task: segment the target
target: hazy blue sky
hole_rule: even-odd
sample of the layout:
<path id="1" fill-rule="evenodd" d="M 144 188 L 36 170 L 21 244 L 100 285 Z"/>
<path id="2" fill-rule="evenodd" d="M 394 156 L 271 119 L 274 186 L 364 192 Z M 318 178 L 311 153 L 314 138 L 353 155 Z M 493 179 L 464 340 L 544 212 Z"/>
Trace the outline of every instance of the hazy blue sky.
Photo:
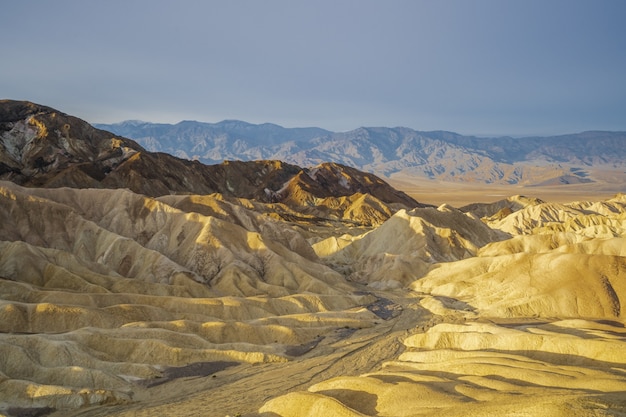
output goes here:
<path id="1" fill-rule="evenodd" d="M 132 119 L 171 123 L 186 119 L 215 122 L 225 119 L 239 119 L 254 123 L 271 122 L 287 126 L 318 126 L 339 132 L 363 126 L 406 126 L 421 130 L 450 130 L 466 134 L 553 134 L 595 129 L 626 130 L 626 0 L 588 0 L 475 0 L 285 1 L 87 0 L 3 1 L 0 31 L 0 98 L 33 100 L 93 122 L 111 122 Z"/>

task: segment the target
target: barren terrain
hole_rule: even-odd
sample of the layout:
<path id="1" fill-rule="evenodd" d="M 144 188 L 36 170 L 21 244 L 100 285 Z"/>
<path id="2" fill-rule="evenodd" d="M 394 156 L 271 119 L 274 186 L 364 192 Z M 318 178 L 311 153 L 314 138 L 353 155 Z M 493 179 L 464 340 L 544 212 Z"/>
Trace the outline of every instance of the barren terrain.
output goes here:
<path id="1" fill-rule="evenodd" d="M 561 205 L 519 196 L 472 208 L 479 214 L 464 213 L 450 206 L 400 210 L 378 227 L 304 225 L 273 219 L 243 200 L 227 202 L 218 195 L 150 198 L 124 190 L 26 189 L 4 181 L 2 185 L 2 250 L 0 254 L 2 332 L 0 336 L 0 402 L 6 415 L 51 414 L 56 416 L 227 415 L 296 416 L 341 415 L 353 416 L 486 415 L 577 416 L 626 414 L 626 334 L 623 305 L 626 292 L 626 197 Z"/>
<path id="2" fill-rule="evenodd" d="M 208 166 L 146 151 L 133 142 L 93 128 L 83 121 L 32 103 L 1 101 L 0 132 L 0 415 L 13 416 L 292 416 L 626 416 L 626 194 L 620 194 L 624 178 L 620 170 L 588 171 L 593 183 L 515 187 L 459 184 L 392 176 L 398 192 L 379 177 L 331 162 L 306 169 L 276 161 L 232 162 Z"/>

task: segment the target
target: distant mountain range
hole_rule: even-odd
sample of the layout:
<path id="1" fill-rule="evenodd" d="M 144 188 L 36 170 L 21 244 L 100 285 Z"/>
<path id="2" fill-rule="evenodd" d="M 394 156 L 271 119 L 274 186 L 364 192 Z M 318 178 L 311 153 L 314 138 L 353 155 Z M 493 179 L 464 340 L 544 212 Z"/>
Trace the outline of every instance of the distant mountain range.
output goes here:
<path id="1" fill-rule="evenodd" d="M 423 132 L 408 128 L 364 127 L 347 132 L 333 132 L 318 128 L 286 128 L 273 124 L 252 124 L 241 121 L 228 120 L 217 123 L 205 123 L 193 121 L 184 121 L 177 124 L 159 124 L 136 121 L 127 121 L 115 124 L 97 124 L 93 126 L 134 140 L 150 151 L 168 153 L 183 158 L 211 164 L 229 160 L 253 160 L 264 159 L 279 160 L 302 166 L 313 166 L 323 162 L 335 162 L 385 176 L 402 173 L 440 180 L 529 185 L 573 184 L 592 181 L 593 169 L 625 170 L 626 166 L 626 132 L 593 131 L 558 136 L 517 138 L 507 137 L 488 138 L 462 135 L 444 131 Z"/>

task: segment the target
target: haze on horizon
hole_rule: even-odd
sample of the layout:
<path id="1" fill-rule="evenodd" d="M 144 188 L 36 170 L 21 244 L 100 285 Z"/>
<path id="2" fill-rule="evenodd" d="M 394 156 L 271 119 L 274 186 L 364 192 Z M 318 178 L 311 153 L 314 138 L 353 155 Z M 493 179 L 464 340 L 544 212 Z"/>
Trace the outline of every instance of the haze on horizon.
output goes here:
<path id="1" fill-rule="evenodd" d="M 618 0 L 476 1 L 284 1 L 149 1 L 145 0 L 94 2 L 36 0 L 3 4 L 0 86 L 1 98 L 28 100 L 53 107 L 95 123 L 111 123 L 131 119 L 170 123 L 189 119 L 210 122 L 234 118 L 253 123 L 271 122 L 288 127 L 316 126 L 335 131 L 346 131 L 362 126 L 405 126 L 420 130 L 447 130 L 476 135 L 548 135 L 590 130 L 626 130 L 626 28 L 623 24 L 626 3 Z"/>

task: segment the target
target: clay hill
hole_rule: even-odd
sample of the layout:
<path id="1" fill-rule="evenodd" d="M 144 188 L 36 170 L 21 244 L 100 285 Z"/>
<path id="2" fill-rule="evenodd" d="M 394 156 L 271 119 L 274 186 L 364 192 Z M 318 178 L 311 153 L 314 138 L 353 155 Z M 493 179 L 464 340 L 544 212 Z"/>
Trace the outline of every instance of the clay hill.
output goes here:
<path id="1" fill-rule="evenodd" d="M 332 163 L 306 169 L 277 162 L 233 162 L 210 166 L 149 152 L 133 142 L 90 127 L 84 122 L 43 106 L 5 101 L 2 114 L 0 204 L 0 416 L 257 416 L 261 417 L 344 416 L 625 416 L 626 412 L 626 196 L 560 204 L 520 195 L 460 208 L 420 206 L 374 176 Z"/>

